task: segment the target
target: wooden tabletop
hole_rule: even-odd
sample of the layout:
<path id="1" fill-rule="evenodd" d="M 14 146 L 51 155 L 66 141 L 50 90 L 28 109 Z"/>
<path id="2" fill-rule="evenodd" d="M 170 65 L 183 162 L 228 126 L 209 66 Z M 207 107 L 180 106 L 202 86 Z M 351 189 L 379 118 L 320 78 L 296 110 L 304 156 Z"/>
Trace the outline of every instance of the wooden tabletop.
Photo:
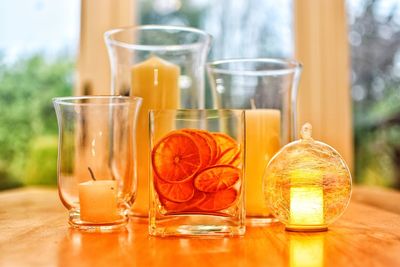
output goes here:
<path id="1" fill-rule="evenodd" d="M 56 190 L 39 188 L 24 188 L 0 192 L 0 266 L 208 266 L 288 266 L 292 267 L 315 266 L 400 266 L 400 215 L 393 210 L 378 203 L 378 207 L 374 207 L 374 203 L 363 204 L 356 190 L 350 205 L 344 215 L 325 232 L 321 233 L 307 234 L 286 232 L 280 223 L 262 227 L 247 227 L 246 236 L 239 238 L 161 238 L 149 237 L 147 233 L 147 223 L 143 221 L 132 221 L 126 231 L 115 233 L 87 233 L 69 229 L 67 223 L 67 213 L 60 203 Z M 393 193 L 386 196 L 386 203 L 393 203 L 396 199 L 400 200 L 400 193 Z"/>

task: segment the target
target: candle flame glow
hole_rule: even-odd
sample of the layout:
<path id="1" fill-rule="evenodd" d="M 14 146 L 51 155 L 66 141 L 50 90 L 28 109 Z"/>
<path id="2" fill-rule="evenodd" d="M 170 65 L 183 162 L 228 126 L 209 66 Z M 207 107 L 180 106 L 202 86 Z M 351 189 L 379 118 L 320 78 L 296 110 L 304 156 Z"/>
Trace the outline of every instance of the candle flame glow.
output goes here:
<path id="1" fill-rule="evenodd" d="M 309 186 L 307 187 L 292 187 L 290 190 L 290 213 L 289 224 L 295 226 L 301 226 L 324 225 L 324 210 L 323 187 L 313 187 Z"/>

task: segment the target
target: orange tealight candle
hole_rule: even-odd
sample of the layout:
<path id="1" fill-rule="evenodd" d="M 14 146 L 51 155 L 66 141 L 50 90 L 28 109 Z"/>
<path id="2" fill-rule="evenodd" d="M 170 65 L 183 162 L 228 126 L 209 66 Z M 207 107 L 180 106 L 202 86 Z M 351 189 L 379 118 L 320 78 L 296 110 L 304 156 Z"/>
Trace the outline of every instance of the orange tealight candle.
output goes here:
<path id="1" fill-rule="evenodd" d="M 95 180 L 84 182 L 79 184 L 80 215 L 82 221 L 94 223 L 106 223 L 115 221 L 118 217 L 117 210 L 117 184 L 115 180 Z"/>

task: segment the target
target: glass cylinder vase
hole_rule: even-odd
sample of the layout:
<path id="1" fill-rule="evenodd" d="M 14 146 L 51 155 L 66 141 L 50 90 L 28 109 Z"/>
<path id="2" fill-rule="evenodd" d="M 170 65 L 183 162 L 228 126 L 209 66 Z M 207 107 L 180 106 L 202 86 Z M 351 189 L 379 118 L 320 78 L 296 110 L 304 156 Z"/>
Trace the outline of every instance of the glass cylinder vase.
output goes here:
<path id="1" fill-rule="evenodd" d="M 135 135 L 136 119 L 141 103 L 141 98 L 110 96 L 86 96 L 84 97 L 61 97 L 53 99 L 57 117 L 59 130 L 58 159 L 58 188 L 60 199 L 69 212 L 69 224 L 75 228 L 94 231 L 106 231 L 115 229 L 125 225 L 128 221 L 129 208 L 135 200 L 136 188 L 136 166 Z"/>
<path id="2" fill-rule="evenodd" d="M 288 60 L 261 58 L 256 59 L 232 59 L 215 61 L 208 64 L 208 70 L 213 96 L 213 104 L 215 108 L 224 108 L 245 109 L 246 125 L 246 157 L 245 168 L 247 197 L 246 202 L 246 215 L 253 224 L 270 222 L 273 218 L 265 200 L 262 188 L 264 170 L 269 161 L 282 146 L 295 139 L 297 90 L 302 65 L 293 60 Z"/>
<path id="3" fill-rule="evenodd" d="M 210 37 L 207 33 L 193 28 L 155 25 L 142 26 L 110 30 L 105 33 L 105 41 L 108 49 L 112 78 L 112 94 L 138 96 L 143 98 L 143 104 L 138 119 L 137 141 L 138 139 L 138 197 L 132 209 L 133 215 L 144 217 L 148 216 L 149 147 L 148 132 L 148 109 L 157 109 L 198 108 L 204 108 L 204 83 L 205 62 L 210 43 Z"/>

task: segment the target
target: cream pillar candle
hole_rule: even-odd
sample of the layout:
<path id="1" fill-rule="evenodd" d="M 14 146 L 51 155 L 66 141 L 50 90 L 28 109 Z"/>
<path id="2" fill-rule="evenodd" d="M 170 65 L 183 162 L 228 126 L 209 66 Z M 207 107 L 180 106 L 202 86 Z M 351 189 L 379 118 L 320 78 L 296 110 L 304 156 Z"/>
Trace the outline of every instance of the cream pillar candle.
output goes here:
<path id="1" fill-rule="evenodd" d="M 149 109 L 175 109 L 179 108 L 180 98 L 179 83 L 180 67 L 155 56 L 153 56 L 148 59 L 132 67 L 131 74 L 131 80 L 132 94 L 143 98 L 142 107 L 138 118 L 138 122 L 136 136 L 138 169 L 137 170 L 138 178 L 137 197 L 133 205 L 132 209 L 135 215 L 147 216 L 148 212 L 149 190 L 149 152 L 149 126 L 148 113 Z M 164 122 L 170 130 L 169 121 Z"/>
<path id="2" fill-rule="evenodd" d="M 263 190 L 263 178 L 264 170 L 269 161 L 280 148 L 280 119 L 281 115 L 279 110 L 267 109 L 254 109 L 250 110 L 246 110 L 246 148 L 245 171 L 246 195 L 246 212 L 249 217 L 256 216 L 268 216 L 270 212 L 267 206 Z"/>

